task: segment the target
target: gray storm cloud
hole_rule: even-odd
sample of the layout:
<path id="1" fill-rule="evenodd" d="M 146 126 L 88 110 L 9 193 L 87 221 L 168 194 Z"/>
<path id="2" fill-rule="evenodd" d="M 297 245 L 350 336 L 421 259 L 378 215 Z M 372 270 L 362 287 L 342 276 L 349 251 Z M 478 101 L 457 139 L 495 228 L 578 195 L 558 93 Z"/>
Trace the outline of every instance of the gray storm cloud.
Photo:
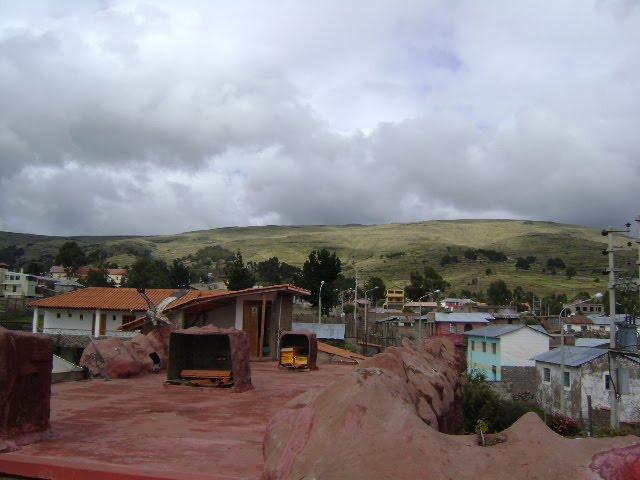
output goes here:
<path id="1" fill-rule="evenodd" d="M 378 2 L 375 10 L 363 2 L 143 2 L 33 2 L 0 6 L 0 230 L 47 234 L 160 234 L 235 225 L 380 223 L 459 218 L 521 218 L 603 226 L 631 221 L 640 209 L 636 194 L 640 171 L 640 53 L 640 9 L 635 2 L 563 2 L 543 7 L 537 2 L 504 2 L 495 3 L 430 1 Z"/>

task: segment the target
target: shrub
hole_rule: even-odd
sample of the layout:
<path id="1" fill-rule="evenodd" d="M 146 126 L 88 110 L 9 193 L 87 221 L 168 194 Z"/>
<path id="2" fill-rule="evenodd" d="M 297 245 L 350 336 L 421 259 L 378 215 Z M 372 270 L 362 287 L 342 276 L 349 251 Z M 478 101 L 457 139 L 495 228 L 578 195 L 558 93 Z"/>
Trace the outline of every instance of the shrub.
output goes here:
<path id="1" fill-rule="evenodd" d="M 551 413 L 548 418 L 547 425 L 555 432 L 563 436 L 573 436 L 577 435 L 580 431 L 577 425 L 575 420 L 569 417 L 559 413 Z"/>

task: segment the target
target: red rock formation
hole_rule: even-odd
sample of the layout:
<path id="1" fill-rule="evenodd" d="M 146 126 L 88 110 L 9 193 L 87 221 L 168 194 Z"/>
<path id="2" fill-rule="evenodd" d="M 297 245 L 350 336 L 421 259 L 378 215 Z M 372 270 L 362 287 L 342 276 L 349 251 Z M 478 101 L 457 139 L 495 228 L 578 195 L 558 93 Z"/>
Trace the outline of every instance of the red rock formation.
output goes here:
<path id="1" fill-rule="evenodd" d="M 184 368 L 195 368 L 224 369 L 232 371 L 234 386 L 234 390 L 240 392 L 254 389 L 251 381 L 250 354 L 250 341 L 248 333 L 234 328 L 224 329 L 208 325 L 201 327 L 193 327 L 186 329 L 176 330 L 171 333 L 168 372 L 168 380 L 177 380 L 181 378 L 180 371 Z M 221 357 L 219 362 L 215 357 Z"/>
<path id="2" fill-rule="evenodd" d="M 125 339 L 117 337 L 113 337 L 95 340 L 86 347 L 80 361 L 80 365 L 89 368 L 93 375 L 98 375 L 103 372 L 110 378 L 126 378 L 152 372 L 154 365 L 149 355 L 155 351 L 161 359 L 161 365 L 166 368 L 168 355 L 168 331 L 159 329 L 152 331 L 146 335 L 141 334 L 131 339 Z M 104 360 L 103 364 L 100 359 Z M 96 354 L 96 346 L 98 351 Z"/>
<path id="3" fill-rule="evenodd" d="M 0 327 L 0 440 L 10 440 L 18 445 L 37 441 L 40 433 L 45 432 L 49 429 L 53 343 L 49 336 L 9 330 Z"/>
<path id="4" fill-rule="evenodd" d="M 443 432 L 458 431 L 460 376 L 461 361 L 449 340 L 429 340 L 416 349 L 409 344 L 389 349 L 357 367 L 353 372 L 322 390 L 303 394 L 290 402 L 272 418 L 268 426 L 263 447 L 265 462 L 262 480 L 310 478 L 363 480 L 372 478 L 477 480 L 482 479 L 508 480 L 519 479 L 596 479 L 597 474 L 616 464 L 619 476 L 601 477 L 619 480 L 637 479 L 637 456 L 639 440 L 636 436 L 611 439 L 567 439 L 554 433 L 533 413 L 527 414 L 503 433 L 507 441 L 491 447 L 478 446 L 476 435 L 451 435 Z M 630 451 L 620 448 L 633 444 Z M 624 466 L 617 463 L 622 459 L 626 462 Z M 598 464 L 590 467 L 592 459 Z"/>
<path id="5" fill-rule="evenodd" d="M 307 351 L 307 368 L 310 370 L 317 370 L 318 343 L 316 334 L 308 330 L 297 330 L 295 331 L 282 331 L 280 337 L 280 348 L 291 347 L 300 347 Z"/>

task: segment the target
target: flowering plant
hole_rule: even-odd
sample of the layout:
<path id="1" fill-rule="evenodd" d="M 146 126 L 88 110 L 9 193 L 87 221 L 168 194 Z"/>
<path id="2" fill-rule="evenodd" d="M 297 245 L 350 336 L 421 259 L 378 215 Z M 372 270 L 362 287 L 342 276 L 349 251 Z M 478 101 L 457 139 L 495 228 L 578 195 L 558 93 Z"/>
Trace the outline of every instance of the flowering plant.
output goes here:
<path id="1" fill-rule="evenodd" d="M 575 420 L 571 418 L 560 413 L 556 413 L 554 412 L 549 415 L 547 423 L 550 428 L 555 432 L 561 435 L 566 436 L 573 436 L 579 433 L 579 429 Z"/>

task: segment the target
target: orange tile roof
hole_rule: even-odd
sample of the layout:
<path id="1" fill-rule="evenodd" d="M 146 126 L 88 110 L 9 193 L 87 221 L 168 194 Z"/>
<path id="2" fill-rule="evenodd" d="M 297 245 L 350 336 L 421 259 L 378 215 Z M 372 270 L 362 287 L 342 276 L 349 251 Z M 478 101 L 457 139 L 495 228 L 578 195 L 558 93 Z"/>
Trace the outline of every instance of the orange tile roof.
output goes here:
<path id="1" fill-rule="evenodd" d="M 274 291 L 287 291 L 299 295 L 308 295 L 311 291 L 289 284 L 252 288 L 234 291 L 230 290 L 190 290 L 183 296 L 170 303 L 163 311 L 167 312 L 188 306 L 201 303 L 205 303 L 209 300 L 234 297 L 243 295 Z M 138 327 L 146 321 L 146 317 L 140 317 L 117 328 L 124 331 Z"/>
<path id="2" fill-rule="evenodd" d="M 143 297 L 133 288 L 88 287 L 64 294 L 36 300 L 27 304 L 30 307 L 77 309 L 90 309 L 136 311 L 145 311 L 149 308 L 147 303 Z M 146 289 L 145 293 L 156 305 L 169 296 L 177 291 L 177 289 Z"/>
<path id="3" fill-rule="evenodd" d="M 217 297 L 223 297 L 227 298 L 237 296 L 275 291 L 288 291 L 294 294 L 301 295 L 310 295 L 310 291 L 291 284 L 278 285 L 261 287 L 257 287 L 234 291 L 232 290 L 190 290 L 187 294 L 168 305 L 165 311 L 171 311 L 190 304 L 196 303 L 200 300 L 205 300 Z"/>

